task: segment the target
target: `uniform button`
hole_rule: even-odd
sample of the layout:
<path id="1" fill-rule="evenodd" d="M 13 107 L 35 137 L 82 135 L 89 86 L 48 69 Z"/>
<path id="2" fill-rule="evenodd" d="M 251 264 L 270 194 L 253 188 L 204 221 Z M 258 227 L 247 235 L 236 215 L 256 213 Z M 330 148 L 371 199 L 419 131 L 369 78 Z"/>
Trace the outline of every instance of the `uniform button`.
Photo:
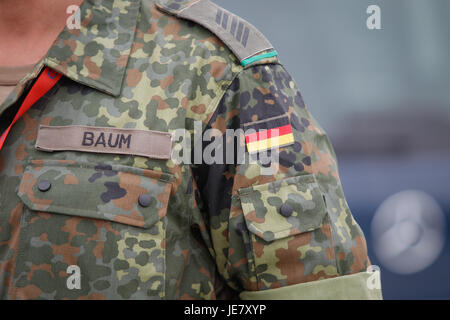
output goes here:
<path id="1" fill-rule="evenodd" d="M 146 194 L 142 194 L 141 196 L 140 194 L 138 201 L 140 206 L 145 207 L 146 207 L 150 206 L 151 202 L 151 198 L 150 196 Z"/>
<path id="2" fill-rule="evenodd" d="M 39 191 L 44 192 L 46 192 L 50 190 L 51 188 L 51 183 L 49 181 L 45 180 L 39 182 L 38 187 Z"/>
<path id="3" fill-rule="evenodd" d="M 280 214 L 286 218 L 291 216 L 293 212 L 293 207 L 288 204 L 283 204 L 280 209 Z"/>

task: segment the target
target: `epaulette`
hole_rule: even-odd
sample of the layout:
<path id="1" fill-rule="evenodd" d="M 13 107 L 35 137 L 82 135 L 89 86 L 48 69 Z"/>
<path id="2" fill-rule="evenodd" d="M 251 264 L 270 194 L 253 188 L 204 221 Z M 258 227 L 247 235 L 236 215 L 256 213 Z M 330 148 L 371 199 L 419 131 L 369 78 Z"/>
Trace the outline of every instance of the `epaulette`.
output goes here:
<path id="1" fill-rule="evenodd" d="M 209 0 L 168 0 L 170 1 L 158 0 L 155 4 L 159 9 L 174 16 L 194 22 L 208 29 L 224 42 L 240 61 L 243 67 L 259 61 L 272 58 L 278 55 L 271 44 L 261 32 L 248 22 Z"/>

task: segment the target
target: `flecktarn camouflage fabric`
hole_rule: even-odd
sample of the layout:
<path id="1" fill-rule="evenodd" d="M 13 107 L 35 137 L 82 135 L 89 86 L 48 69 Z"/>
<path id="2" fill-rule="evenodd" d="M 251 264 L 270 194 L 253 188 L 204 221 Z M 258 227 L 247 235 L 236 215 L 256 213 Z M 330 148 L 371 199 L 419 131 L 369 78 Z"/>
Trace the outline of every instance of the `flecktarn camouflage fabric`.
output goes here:
<path id="1" fill-rule="evenodd" d="M 296 85 L 277 57 L 264 58 L 244 66 L 220 37 L 204 27 L 158 8 L 164 6 L 177 12 L 197 2 L 193 1 L 85 0 L 80 9 L 81 30 L 64 29 L 48 53 L 20 83 L 0 107 L 0 129 L 8 124 L 43 68 L 47 66 L 63 74 L 62 79 L 15 124 L 0 154 L 0 299 L 134 299 L 333 298 L 380 298 L 380 291 L 366 288 L 366 270 L 370 264 L 363 234 L 348 208 L 339 179 L 335 154 L 325 133 L 309 113 Z M 251 127 L 257 130 L 285 130 L 284 144 L 264 151 L 278 156 L 279 164 L 271 174 L 266 173 L 274 164 L 263 165 L 257 161 L 217 163 L 180 163 L 174 160 L 105 152 L 85 152 L 74 150 L 43 152 L 35 147 L 40 126 L 61 127 L 79 126 L 116 129 L 148 130 L 171 133 L 184 128 L 192 141 L 192 155 L 196 144 L 208 149 L 206 141 L 196 141 L 195 124 L 200 123 L 201 131 L 214 130 L 214 139 L 224 146 L 228 143 L 226 132 Z M 115 146 L 112 136 L 105 136 L 95 144 Z M 255 133 L 256 150 L 264 149 L 261 136 Z M 70 281 L 73 269 L 80 273 L 79 283 Z M 181 150 L 182 140 L 173 140 L 173 150 Z M 257 152 L 246 155 L 248 161 L 263 155 Z"/>

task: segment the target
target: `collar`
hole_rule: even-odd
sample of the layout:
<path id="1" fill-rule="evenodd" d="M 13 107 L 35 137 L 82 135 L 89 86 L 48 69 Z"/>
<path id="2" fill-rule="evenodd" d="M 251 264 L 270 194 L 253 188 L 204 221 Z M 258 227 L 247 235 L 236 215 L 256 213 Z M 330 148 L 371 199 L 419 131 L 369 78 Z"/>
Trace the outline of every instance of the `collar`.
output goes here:
<path id="1" fill-rule="evenodd" d="M 140 0 L 85 0 L 80 7 L 79 11 L 71 18 L 63 31 L 59 35 L 43 60 L 44 64 L 50 67 L 75 81 L 94 88 L 114 96 L 120 96 L 122 83 L 134 38 L 140 6 Z M 70 21 L 74 22 L 78 13 L 80 18 L 80 29 L 70 29 Z"/>

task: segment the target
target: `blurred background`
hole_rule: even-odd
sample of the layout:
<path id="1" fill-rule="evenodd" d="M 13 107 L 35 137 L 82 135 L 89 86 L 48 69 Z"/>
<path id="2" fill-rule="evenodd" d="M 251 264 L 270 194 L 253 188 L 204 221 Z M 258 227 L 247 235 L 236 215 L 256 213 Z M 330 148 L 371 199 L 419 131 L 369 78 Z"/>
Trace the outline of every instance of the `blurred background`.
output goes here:
<path id="1" fill-rule="evenodd" d="M 366 234 L 371 261 L 381 269 L 384 299 L 450 299 L 450 64 L 450 1 L 446 0 L 371 0 L 213 0 L 218 4 L 246 19 L 263 32 L 279 52 L 281 60 L 298 84 L 310 111 L 330 136 L 338 157 L 341 178 L 349 205 L 356 219 Z M 368 30 L 366 21 L 370 15 L 365 12 L 370 5 L 378 5 L 381 10 L 381 30 Z"/>

